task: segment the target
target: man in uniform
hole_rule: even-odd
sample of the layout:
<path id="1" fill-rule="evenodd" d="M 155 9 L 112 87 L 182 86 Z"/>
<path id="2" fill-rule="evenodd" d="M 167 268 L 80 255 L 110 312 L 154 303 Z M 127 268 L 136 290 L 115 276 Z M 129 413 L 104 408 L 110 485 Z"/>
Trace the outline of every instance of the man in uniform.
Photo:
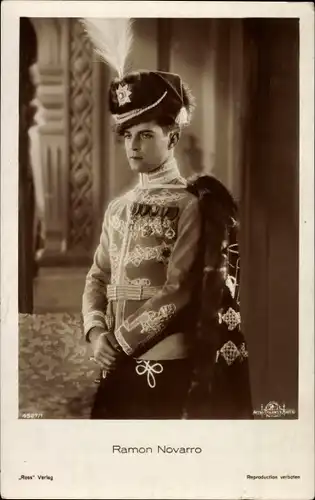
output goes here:
<path id="1" fill-rule="evenodd" d="M 116 132 L 124 137 L 125 149 L 130 167 L 138 176 L 136 185 L 125 194 L 111 201 L 105 213 L 100 242 L 95 254 L 93 264 L 87 276 L 83 299 L 83 314 L 85 335 L 92 348 L 94 360 L 100 365 L 102 375 L 90 418 L 127 419 L 182 419 L 187 406 L 193 418 L 210 418 L 207 391 L 216 389 L 209 384 L 209 369 L 220 353 L 218 342 L 204 342 L 199 319 L 201 309 L 205 266 L 217 275 L 217 267 L 222 265 L 221 257 L 228 219 L 221 217 L 223 230 L 210 248 L 205 243 L 206 218 L 201 199 L 209 200 L 209 191 L 195 182 L 189 185 L 181 175 L 174 154 L 183 127 L 189 124 L 193 107 L 193 100 L 189 90 L 178 75 L 159 71 L 140 71 L 120 75 L 111 84 L 109 92 L 110 110 L 116 125 Z M 220 324 L 239 326 L 239 313 L 233 308 L 222 322 L 221 280 L 213 279 L 212 272 L 210 298 L 212 293 L 211 319 L 221 317 Z M 206 398 L 206 411 L 195 410 L 202 407 L 200 394 Z M 204 347 L 208 348 L 208 359 L 199 355 Z M 225 388 L 220 375 L 218 385 Z M 205 255 L 212 254 L 208 262 Z"/>

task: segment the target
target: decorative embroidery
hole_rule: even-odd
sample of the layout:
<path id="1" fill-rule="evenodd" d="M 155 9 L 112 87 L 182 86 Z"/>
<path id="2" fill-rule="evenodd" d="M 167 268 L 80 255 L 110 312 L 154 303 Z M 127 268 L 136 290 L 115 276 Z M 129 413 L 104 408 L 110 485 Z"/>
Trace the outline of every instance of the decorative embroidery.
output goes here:
<path id="1" fill-rule="evenodd" d="M 111 283 L 114 284 L 117 282 L 118 273 L 119 259 L 119 252 L 118 248 L 116 244 L 111 244 L 110 248 L 109 249 L 110 258 L 111 266 Z"/>
<path id="2" fill-rule="evenodd" d="M 84 330 L 85 334 L 93 327 L 99 327 L 104 328 L 106 324 L 106 318 L 105 314 L 101 311 L 97 310 L 95 310 L 88 313 L 84 316 Z"/>
<path id="3" fill-rule="evenodd" d="M 152 172 L 140 174 L 140 179 L 139 184 L 143 187 L 149 187 L 150 185 L 163 184 L 170 182 L 176 179 L 182 179 L 178 168 L 176 160 L 171 160 L 163 165 L 158 169 Z"/>
<path id="4" fill-rule="evenodd" d="M 218 362 L 218 359 L 220 355 L 221 354 L 225 360 L 228 365 L 231 365 L 239 356 L 241 361 L 248 357 L 248 351 L 246 350 L 245 343 L 242 343 L 239 348 L 231 341 L 227 341 L 219 351 L 217 351 L 216 362 Z"/>
<path id="5" fill-rule="evenodd" d="M 121 219 L 119 215 L 115 214 L 112 214 L 109 219 L 109 222 L 110 226 L 122 236 L 126 235 L 125 234 L 126 228 L 126 224 L 123 219 Z"/>
<path id="6" fill-rule="evenodd" d="M 149 360 L 137 360 L 138 365 L 137 365 L 135 369 L 137 374 L 140 375 L 147 373 L 147 381 L 148 385 L 150 388 L 154 388 L 156 386 L 156 382 L 154 374 L 157 374 L 162 373 L 163 369 L 163 365 L 157 362 L 152 362 Z"/>
<path id="7" fill-rule="evenodd" d="M 116 93 L 118 101 L 119 106 L 121 106 L 127 103 L 130 103 L 131 101 L 130 97 L 132 93 L 130 89 L 130 86 L 127 84 L 121 85 L 123 84 L 119 84 L 118 89 L 116 89 Z"/>
<path id="8" fill-rule="evenodd" d="M 148 191 L 144 191 L 139 193 L 136 200 L 140 203 L 155 204 L 164 206 L 172 202 L 176 202 L 188 196 L 186 191 L 178 193 L 173 193 L 167 190 L 163 189 L 160 193 L 156 193 L 152 194 Z"/>
<path id="9" fill-rule="evenodd" d="M 167 264 L 173 245 L 169 245 L 164 242 L 162 244 L 154 247 L 143 247 L 139 245 L 136 245 L 133 250 L 127 253 L 124 262 L 125 266 L 126 265 L 131 262 L 134 266 L 139 267 L 141 263 L 145 260 L 155 260 L 162 263 Z"/>
<path id="10" fill-rule="evenodd" d="M 125 267 L 122 271 L 121 279 L 120 284 L 134 285 L 139 286 L 151 286 L 151 282 L 150 279 L 144 277 L 142 278 L 136 278 L 132 279 L 128 278 L 127 273 Z M 118 274 L 119 256 L 117 259 L 117 267 L 114 271 L 114 274 L 112 274 L 111 284 L 114 285 L 118 284 Z"/>
<path id="11" fill-rule="evenodd" d="M 227 253 L 230 254 L 229 261 L 231 261 L 231 254 L 234 255 L 239 255 L 238 247 L 238 243 L 235 243 L 228 246 L 228 247 L 225 246 L 227 249 Z"/>
<path id="12" fill-rule="evenodd" d="M 176 223 L 172 220 L 167 217 L 162 218 L 158 216 L 156 217 L 147 217 L 137 216 L 134 223 L 133 231 L 133 235 L 134 239 L 138 238 L 140 233 L 142 237 L 158 236 L 161 237 L 164 235 L 169 240 L 176 238 L 176 232 L 174 228 Z"/>
<path id="13" fill-rule="evenodd" d="M 132 285 L 145 286 L 151 286 L 151 281 L 147 278 L 143 278 L 129 279 L 126 275 L 125 279 L 125 283 Z"/>
<path id="14" fill-rule="evenodd" d="M 118 342 L 126 354 L 128 355 L 132 354 L 132 350 L 128 343 L 126 341 L 121 333 L 120 329 L 117 329 L 115 332 L 115 336 Z"/>
<path id="15" fill-rule="evenodd" d="M 232 227 L 239 227 L 239 223 L 236 219 L 232 218 L 231 217 L 232 223 Z"/>
<path id="16" fill-rule="evenodd" d="M 242 358 L 247 358 L 248 356 L 248 350 L 247 352 L 245 342 L 243 342 L 240 347 L 239 352 L 240 350 L 240 356 L 241 354 Z"/>
<path id="17" fill-rule="evenodd" d="M 141 327 L 142 325 L 141 333 L 151 334 L 155 334 L 160 333 L 163 329 L 168 320 L 175 314 L 176 308 L 175 304 L 168 304 L 161 307 L 158 312 L 152 311 L 145 313 L 146 319 L 142 322 L 140 318 Z"/>
<path id="18" fill-rule="evenodd" d="M 115 121 L 119 123 L 123 123 L 131 118 L 138 116 L 151 109 L 157 106 L 164 98 L 167 94 L 166 90 L 163 95 L 156 101 L 152 104 L 148 106 L 140 108 L 137 108 L 128 112 L 121 114 L 117 115 L 117 114 L 113 115 Z"/>
<path id="19" fill-rule="evenodd" d="M 222 323 L 222 319 L 228 326 L 228 329 L 231 330 L 235 329 L 241 322 L 241 320 L 240 313 L 235 311 L 234 309 L 230 307 L 225 314 L 223 314 L 219 313 L 219 322 Z"/>
<path id="20" fill-rule="evenodd" d="M 167 217 L 144 217 L 140 215 L 133 218 L 133 225 L 128 230 L 130 232 L 133 239 L 138 239 L 139 234 L 143 237 L 157 236 L 162 237 L 163 235 L 170 240 L 176 238 L 176 233 L 175 229 L 176 221 L 171 220 Z M 127 226 L 123 219 L 121 219 L 116 213 L 110 217 L 110 226 L 116 231 L 123 237 L 127 231 Z"/>
<path id="21" fill-rule="evenodd" d="M 235 292 L 237 284 L 236 278 L 230 275 L 229 274 L 225 282 L 226 285 L 229 289 L 233 298 L 235 297 Z"/>
<path id="22" fill-rule="evenodd" d="M 221 353 L 228 365 L 231 365 L 237 358 L 240 354 L 238 349 L 236 345 L 231 341 L 228 341 L 220 350 Z"/>
<path id="23" fill-rule="evenodd" d="M 165 232 L 165 236 L 169 239 L 173 239 L 176 235 L 175 231 L 171 228 L 170 228 Z"/>
<path id="24" fill-rule="evenodd" d="M 235 299 L 238 305 L 240 305 L 240 293 L 239 286 L 240 277 L 239 279 L 240 267 L 240 260 L 238 248 L 238 243 L 235 243 L 228 246 L 226 250 L 225 255 L 227 261 L 230 269 L 229 272 L 230 276 L 232 274 L 235 282 L 233 298 Z"/>

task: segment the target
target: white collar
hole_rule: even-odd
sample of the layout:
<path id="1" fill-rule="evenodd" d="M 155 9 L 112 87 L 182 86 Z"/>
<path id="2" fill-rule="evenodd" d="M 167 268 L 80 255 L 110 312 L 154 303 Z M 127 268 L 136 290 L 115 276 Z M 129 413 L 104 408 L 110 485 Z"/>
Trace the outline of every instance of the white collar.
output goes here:
<path id="1" fill-rule="evenodd" d="M 139 186 L 142 188 L 146 188 L 161 185 L 167 184 L 176 179 L 182 179 L 181 175 L 178 168 L 176 160 L 172 158 L 172 160 L 165 162 L 162 166 L 155 170 L 151 172 L 147 173 L 143 173 L 139 175 Z"/>

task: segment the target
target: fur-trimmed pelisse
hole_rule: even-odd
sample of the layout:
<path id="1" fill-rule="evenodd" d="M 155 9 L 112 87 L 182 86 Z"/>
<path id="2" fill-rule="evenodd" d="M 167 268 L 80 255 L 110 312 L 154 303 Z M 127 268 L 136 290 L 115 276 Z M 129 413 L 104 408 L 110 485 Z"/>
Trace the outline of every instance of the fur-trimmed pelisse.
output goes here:
<path id="1" fill-rule="evenodd" d="M 186 418 L 199 419 L 252 419 L 252 411 L 247 344 L 241 328 L 240 315 L 240 260 L 238 250 L 238 208 L 232 196 L 222 183 L 212 176 L 204 175 L 189 179 L 187 189 L 198 198 L 203 228 L 202 233 L 200 260 L 200 271 L 202 275 L 202 285 L 196 298 L 199 322 L 197 328 L 194 352 L 194 374 L 186 407 Z"/>
<path id="2" fill-rule="evenodd" d="M 156 121 L 168 125 L 177 125 L 182 128 L 190 123 L 195 102 L 190 90 L 178 74 L 167 72 L 142 70 L 130 72 L 126 72 L 126 61 L 130 53 L 133 39 L 131 19 L 83 19 L 82 23 L 95 48 L 96 54 L 114 70 L 117 75 L 110 84 L 109 95 L 109 107 L 118 131 L 140 122 Z"/>

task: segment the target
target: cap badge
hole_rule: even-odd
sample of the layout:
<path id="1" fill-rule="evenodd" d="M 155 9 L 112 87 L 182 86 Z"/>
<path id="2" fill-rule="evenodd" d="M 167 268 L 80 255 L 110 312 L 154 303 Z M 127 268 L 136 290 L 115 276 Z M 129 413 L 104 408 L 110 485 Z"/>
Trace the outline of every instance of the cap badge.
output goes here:
<path id="1" fill-rule="evenodd" d="M 132 93 L 128 84 L 124 84 L 124 85 L 119 84 L 118 89 L 116 89 L 116 93 L 118 101 L 119 106 L 123 106 L 124 104 L 132 102 L 131 101 L 130 96 Z"/>

